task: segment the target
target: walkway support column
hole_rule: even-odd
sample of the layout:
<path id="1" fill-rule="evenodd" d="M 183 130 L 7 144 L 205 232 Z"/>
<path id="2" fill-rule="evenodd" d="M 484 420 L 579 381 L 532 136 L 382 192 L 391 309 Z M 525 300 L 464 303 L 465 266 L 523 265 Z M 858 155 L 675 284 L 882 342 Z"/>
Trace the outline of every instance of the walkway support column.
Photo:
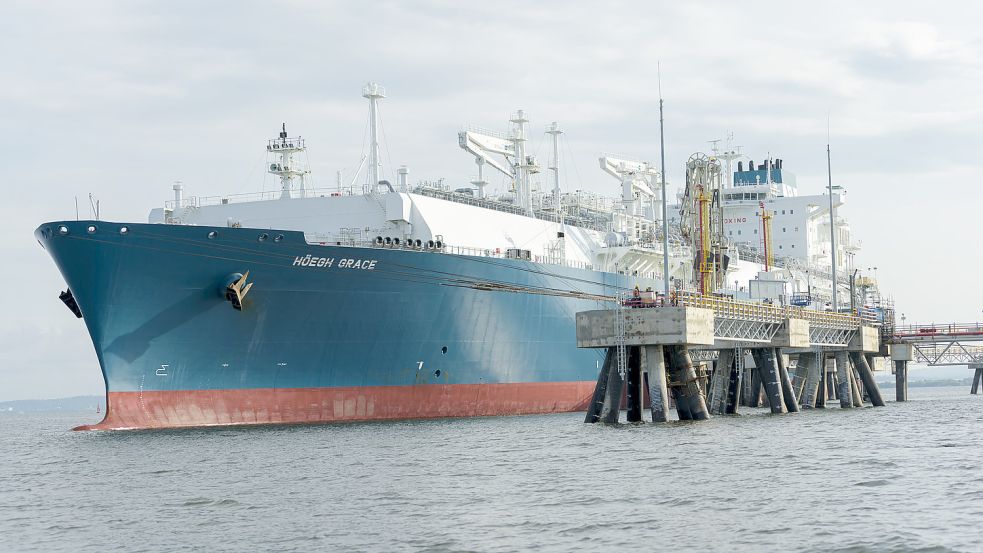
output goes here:
<path id="1" fill-rule="evenodd" d="M 974 377 L 971 389 L 971 394 L 976 395 L 979 393 L 980 385 L 983 380 L 983 365 L 979 364 L 970 364 L 969 367 L 970 369 L 974 369 Z"/>
<path id="2" fill-rule="evenodd" d="M 908 394 L 907 361 L 900 361 L 895 361 L 896 393 L 896 402 L 906 402 Z"/>

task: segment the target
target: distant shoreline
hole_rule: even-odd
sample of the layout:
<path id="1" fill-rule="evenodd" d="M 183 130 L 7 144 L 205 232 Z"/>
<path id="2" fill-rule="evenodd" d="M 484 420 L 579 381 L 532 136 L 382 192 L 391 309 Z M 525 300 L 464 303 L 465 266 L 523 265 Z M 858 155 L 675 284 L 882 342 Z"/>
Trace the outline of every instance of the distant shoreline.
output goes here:
<path id="1" fill-rule="evenodd" d="M 13 413 L 59 411 L 95 411 L 97 407 L 104 412 L 105 408 L 105 396 L 90 395 L 92 396 L 74 396 L 65 398 L 0 401 L 0 414 L 14 412 Z"/>

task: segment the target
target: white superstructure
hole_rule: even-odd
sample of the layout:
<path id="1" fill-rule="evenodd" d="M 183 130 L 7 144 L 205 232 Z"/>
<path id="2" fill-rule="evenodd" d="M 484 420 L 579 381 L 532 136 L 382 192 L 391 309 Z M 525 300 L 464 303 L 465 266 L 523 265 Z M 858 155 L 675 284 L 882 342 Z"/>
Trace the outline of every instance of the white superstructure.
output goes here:
<path id="1" fill-rule="evenodd" d="M 561 192 L 559 142 L 562 131 L 555 121 L 544 130 L 552 144 L 546 191 L 537 189 L 531 177 L 541 171 L 537 160 L 526 152 L 530 121 L 521 109 L 510 118 L 511 128 L 506 134 L 474 128 L 459 132 L 459 146 L 475 158 L 478 174 L 470 186 L 452 187 L 440 181 L 408 184 L 406 166 L 399 168 L 397 187 L 380 179 L 377 102 L 386 96 L 383 88 L 370 82 L 362 91 L 370 106 L 370 148 L 363 160 L 368 181 L 360 190 L 339 180 L 336 188 L 314 190 L 304 185 L 308 171 L 296 157 L 306 149 L 302 138 L 288 138 L 285 127 L 268 145 L 269 171 L 282 179 L 280 191 L 216 197 L 186 196 L 176 189 L 175 200 L 151 212 L 149 221 L 159 223 L 302 230 L 311 243 L 417 248 L 455 254 L 521 258 L 540 263 L 563 265 L 663 279 L 662 174 L 648 162 L 607 155 L 600 158 L 600 169 L 617 180 L 621 195 L 616 199 L 585 191 Z M 678 205 L 670 207 L 669 276 L 675 289 L 695 289 L 712 282 L 712 292 L 789 302 L 793 296 L 824 299 L 830 295 L 828 197 L 798 195 L 793 176 L 782 168 L 781 159 L 746 168 L 739 152 L 730 148 L 722 153 L 694 154 L 687 166 L 687 183 Z M 772 214 L 776 267 L 765 273 L 761 256 L 761 201 Z M 845 221 L 837 219 L 839 266 L 851 268 L 857 250 Z M 506 193 L 493 198 L 487 194 L 486 165 L 506 176 L 512 184 Z M 833 204 L 842 205 L 845 194 L 838 190 Z M 737 159 L 737 171 L 729 171 Z"/>

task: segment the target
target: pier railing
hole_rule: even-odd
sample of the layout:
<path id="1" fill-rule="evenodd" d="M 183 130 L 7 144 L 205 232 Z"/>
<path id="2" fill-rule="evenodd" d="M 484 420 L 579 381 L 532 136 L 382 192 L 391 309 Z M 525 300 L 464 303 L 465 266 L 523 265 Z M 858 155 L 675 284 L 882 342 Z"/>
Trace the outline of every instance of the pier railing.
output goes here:
<path id="1" fill-rule="evenodd" d="M 794 306 L 778 306 L 766 303 L 736 300 L 722 297 L 702 295 L 694 292 L 678 292 L 676 305 L 699 307 L 713 310 L 716 317 L 764 322 L 780 322 L 787 318 L 805 319 L 813 326 L 819 326 L 828 328 L 855 329 L 862 325 L 877 326 L 878 322 L 872 315 L 864 317 L 851 314 L 812 310 Z"/>

